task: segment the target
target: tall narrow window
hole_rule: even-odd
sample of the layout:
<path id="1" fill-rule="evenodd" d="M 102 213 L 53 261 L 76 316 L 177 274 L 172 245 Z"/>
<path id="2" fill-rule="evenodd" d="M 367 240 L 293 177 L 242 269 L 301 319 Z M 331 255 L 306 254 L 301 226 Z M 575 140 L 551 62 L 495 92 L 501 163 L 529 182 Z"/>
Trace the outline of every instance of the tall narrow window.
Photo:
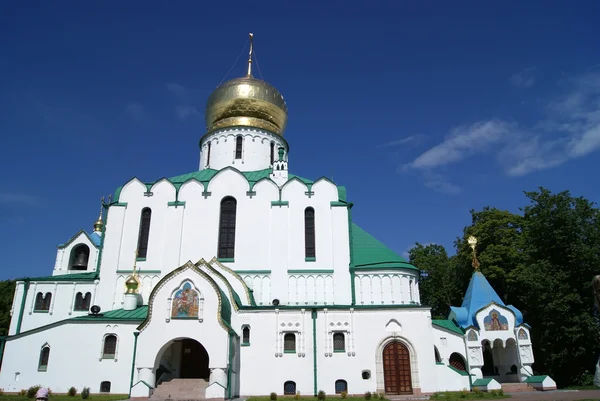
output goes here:
<path id="1" fill-rule="evenodd" d="M 85 296 L 83 293 L 79 292 L 76 295 L 74 309 L 76 311 L 85 311 L 89 310 L 91 302 L 91 293 L 89 292 L 85 293 Z"/>
<path id="2" fill-rule="evenodd" d="M 206 164 L 208 167 L 210 163 L 211 149 L 211 142 L 208 142 L 207 149 L 207 160 Z"/>
<path id="3" fill-rule="evenodd" d="M 314 210 L 311 206 L 305 209 L 305 258 L 315 258 L 316 253 L 315 246 L 315 215 Z"/>
<path id="4" fill-rule="evenodd" d="M 242 152 L 243 140 L 242 136 L 238 136 L 237 135 L 236 140 L 235 159 L 241 159 L 242 157 Z"/>
<path id="5" fill-rule="evenodd" d="M 334 333 L 333 336 L 333 344 L 334 352 L 345 352 L 345 337 L 343 333 Z"/>
<path id="6" fill-rule="evenodd" d="M 35 302 L 34 307 L 34 311 L 49 311 L 51 303 L 52 295 L 52 294 L 48 292 L 45 295 L 40 292 L 38 293 L 37 293 Z"/>
<path id="7" fill-rule="evenodd" d="M 236 200 L 232 197 L 226 197 L 221 201 L 221 205 L 219 226 L 218 249 L 217 257 L 223 259 L 230 259 L 234 258 L 235 244 L 236 216 Z"/>
<path id="8" fill-rule="evenodd" d="M 250 343 L 250 327 L 248 326 L 244 326 L 242 330 L 242 344 L 247 345 L 251 344 Z"/>
<path id="9" fill-rule="evenodd" d="M 50 352 L 50 348 L 48 345 L 44 345 L 41 350 L 39 360 L 38 367 L 38 371 L 47 371 L 47 369 L 49 358 Z"/>
<path id="10" fill-rule="evenodd" d="M 104 341 L 102 358 L 105 359 L 115 359 L 117 342 L 117 338 L 116 336 L 111 334 L 105 337 Z"/>
<path id="11" fill-rule="evenodd" d="M 141 217 L 139 233 L 138 239 L 137 258 L 146 258 L 147 254 L 149 237 L 149 232 L 151 220 L 151 208 L 144 208 L 141 213 Z"/>
<path id="12" fill-rule="evenodd" d="M 274 142 L 271 142 L 270 145 L 270 164 L 273 165 L 274 161 L 274 144 L 275 146 Z"/>
<path id="13" fill-rule="evenodd" d="M 286 333 L 284 336 L 284 352 L 287 353 L 295 353 L 296 351 L 296 337 L 294 333 Z"/>

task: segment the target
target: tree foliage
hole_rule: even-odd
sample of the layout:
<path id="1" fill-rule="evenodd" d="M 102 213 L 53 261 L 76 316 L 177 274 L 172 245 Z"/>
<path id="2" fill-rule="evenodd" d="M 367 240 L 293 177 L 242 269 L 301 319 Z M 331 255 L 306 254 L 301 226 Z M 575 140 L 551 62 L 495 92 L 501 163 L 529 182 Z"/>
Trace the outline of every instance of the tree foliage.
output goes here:
<path id="1" fill-rule="evenodd" d="M 596 317 L 591 288 L 591 278 L 600 272 L 600 210 L 591 202 L 583 198 L 575 198 L 567 191 L 554 194 L 543 188 L 533 192 L 524 192 L 528 202 L 517 214 L 487 206 L 480 211 L 471 211 L 472 223 L 463 229 L 463 235 L 455 240 L 456 255 L 448 257 L 444 248 L 438 245 L 425 246 L 418 244 L 409 252 L 411 262 L 426 272 L 421 289 L 423 302 L 432 306 L 432 316 L 448 315 L 448 299 L 452 305 L 460 305 L 473 270 L 471 266 L 472 254 L 466 240 L 471 234 L 478 238 L 477 250 L 482 272 L 501 298 L 508 304 L 513 304 L 523 312 L 525 321 L 530 325 L 535 359 L 534 372 L 544 374 L 549 374 L 562 386 L 574 384 L 583 385 L 590 383 L 600 347 L 600 325 Z M 459 295 L 447 295 L 456 284 Z"/>
<path id="2" fill-rule="evenodd" d="M 8 334 L 11 316 L 10 317 L 10 312 L 12 305 L 14 295 L 15 287 L 15 281 L 9 280 L 0 281 L 0 336 L 4 336 Z"/>

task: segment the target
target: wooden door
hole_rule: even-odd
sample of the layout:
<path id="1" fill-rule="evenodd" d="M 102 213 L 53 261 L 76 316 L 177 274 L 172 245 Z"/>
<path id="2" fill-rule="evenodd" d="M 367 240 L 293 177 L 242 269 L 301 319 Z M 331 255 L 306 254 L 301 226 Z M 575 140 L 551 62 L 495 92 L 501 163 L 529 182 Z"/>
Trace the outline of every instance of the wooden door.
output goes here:
<path id="1" fill-rule="evenodd" d="M 413 394 L 412 385 L 411 373 L 410 354 L 408 348 L 402 343 L 397 341 L 393 341 L 384 348 L 383 355 L 384 378 L 385 394 Z"/>

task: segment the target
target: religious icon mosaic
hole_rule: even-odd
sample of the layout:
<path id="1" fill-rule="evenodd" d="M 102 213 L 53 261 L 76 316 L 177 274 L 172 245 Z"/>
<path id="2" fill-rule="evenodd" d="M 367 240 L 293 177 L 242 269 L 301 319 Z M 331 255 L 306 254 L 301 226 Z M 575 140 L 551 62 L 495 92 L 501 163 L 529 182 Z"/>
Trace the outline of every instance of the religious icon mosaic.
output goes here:
<path id="1" fill-rule="evenodd" d="M 198 293 L 193 289 L 190 283 L 185 283 L 182 289 L 178 290 L 173 297 L 172 306 L 171 317 L 175 318 L 198 317 L 199 299 Z"/>
<path id="2" fill-rule="evenodd" d="M 528 340 L 528 336 L 527 332 L 523 329 L 521 328 L 518 332 L 518 339 L 521 340 Z"/>
<path id="3" fill-rule="evenodd" d="M 484 318 L 484 326 L 486 331 L 501 331 L 508 330 L 508 320 L 501 313 L 494 309 L 489 314 L 489 315 Z"/>
<path id="4" fill-rule="evenodd" d="M 468 334 L 468 341 L 478 341 L 478 337 L 476 332 L 474 330 L 470 330 Z"/>

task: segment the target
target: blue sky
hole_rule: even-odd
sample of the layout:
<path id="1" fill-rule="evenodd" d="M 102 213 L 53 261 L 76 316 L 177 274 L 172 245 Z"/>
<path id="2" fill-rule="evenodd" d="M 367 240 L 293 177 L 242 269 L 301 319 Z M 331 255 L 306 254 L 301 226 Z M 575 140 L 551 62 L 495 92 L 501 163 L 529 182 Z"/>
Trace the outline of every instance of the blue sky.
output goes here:
<path id="1" fill-rule="evenodd" d="M 0 14 L 0 178 L 0 248 L 2 255 L 1 278 L 52 274 L 57 246 L 81 228 L 91 230 L 99 210 L 99 199 L 134 176 L 147 181 L 194 171 L 198 165 L 198 141 L 205 130 L 203 116 L 206 99 L 232 66 L 246 42 L 248 32 L 254 32 L 258 67 L 255 75 L 269 81 L 283 93 L 289 108 L 289 121 L 285 136 L 290 144 L 290 171 L 313 180 L 324 175 L 347 187 L 355 221 L 401 254 L 416 242 L 444 244 L 448 249 L 470 220 L 469 209 L 490 205 L 514 211 L 526 202 L 522 191 L 544 186 L 554 191 L 569 189 L 574 194 L 599 202 L 600 94 L 599 3 L 594 1 L 464 2 L 233 2 L 94 2 L 64 1 L 60 2 L 11 2 L 3 4 Z M 227 78 L 244 75 L 242 56 Z"/>

